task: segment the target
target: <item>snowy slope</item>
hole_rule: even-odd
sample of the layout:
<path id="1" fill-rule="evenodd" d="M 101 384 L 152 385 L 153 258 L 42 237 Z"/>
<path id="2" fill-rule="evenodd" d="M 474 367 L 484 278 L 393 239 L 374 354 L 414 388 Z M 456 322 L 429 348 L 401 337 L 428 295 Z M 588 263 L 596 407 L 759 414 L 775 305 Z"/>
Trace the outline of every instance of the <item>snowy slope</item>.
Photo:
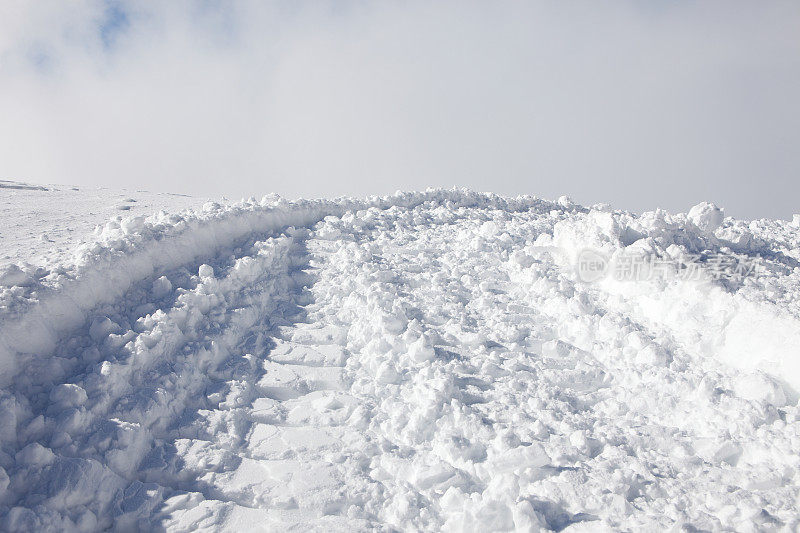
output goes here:
<path id="1" fill-rule="evenodd" d="M 36 185 L 0 179 L 0 265 L 27 262 L 35 264 L 64 262 L 70 260 L 74 247 L 89 237 L 97 226 L 104 226 L 111 218 L 132 216 L 151 215 L 161 210 L 173 211 L 200 207 L 208 200 L 183 195 L 142 191 L 115 191 L 56 185 Z"/>
<path id="2" fill-rule="evenodd" d="M 0 528 L 7 530 L 257 530 L 562 531 L 679 528 L 753 530 L 798 528 L 800 431 L 798 348 L 800 344 L 800 234 L 796 222 L 732 220 L 707 203 L 679 216 L 659 211 L 640 215 L 523 197 L 511 199 L 469 192 L 440 190 L 378 198 L 287 202 L 279 198 L 113 221 L 59 263 L 4 268 L 0 296 Z M 586 276 L 586 250 L 610 268 L 634 257 L 697 268 L 696 275 Z M 746 275 L 717 276 L 718 258 L 749 266 Z"/>

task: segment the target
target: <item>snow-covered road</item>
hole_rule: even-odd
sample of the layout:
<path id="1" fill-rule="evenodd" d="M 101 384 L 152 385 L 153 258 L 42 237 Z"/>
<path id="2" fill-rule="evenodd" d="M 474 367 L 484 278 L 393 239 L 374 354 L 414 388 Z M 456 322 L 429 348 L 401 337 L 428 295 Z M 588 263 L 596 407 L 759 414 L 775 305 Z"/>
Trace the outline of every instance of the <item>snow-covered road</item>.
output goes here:
<path id="1" fill-rule="evenodd" d="M 748 531 L 798 528 L 800 432 L 798 349 L 800 342 L 800 239 L 796 222 L 724 220 L 711 206 L 700 206 L 687 216 L 657 212 L 638 215 L 527 198 L 510 199 L 460 191 L 433 191 L 362 200 L 288 202 L 276 198 L 112 222 L 70 262 L 47 268 L 5 266 L 0 307 L 0 527 L 7 530 L 268 530 L 538 531 L 703 529 Z M 661 277 L 584 281 L 574 259 L 587 248 L 609 259 L 628 252 L 677 261 L 684 254 L 727 254 L 757 266 L 748 276 L 714 280 L 706 259 L 699 278 Z"/>

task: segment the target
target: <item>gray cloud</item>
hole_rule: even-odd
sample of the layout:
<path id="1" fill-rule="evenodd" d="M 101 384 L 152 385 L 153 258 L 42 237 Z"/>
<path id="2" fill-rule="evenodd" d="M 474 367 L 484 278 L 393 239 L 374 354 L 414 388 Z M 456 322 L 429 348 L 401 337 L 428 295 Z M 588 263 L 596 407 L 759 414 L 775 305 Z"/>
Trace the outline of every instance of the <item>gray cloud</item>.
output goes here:
<path id="1" fill-rule="evenodd" d="M 570 195 L 582 203 L 607 202 L 621 208 L 686 210 L 699 200 L 715 200 L 737 216 L 790 216 L 797 208 L 800 165 L 800 38 L 800 4 L 793 2 L 536 2 L 234 3 L 192 2 L 134 3 L 85 0 L 81 4 L 6 2 L 0 8 L 0 172 L 16 179 L 234 196 L 276 192 L 289 196 L 360 195 L 437 186 L 463 186 L 507 194 Z"/>

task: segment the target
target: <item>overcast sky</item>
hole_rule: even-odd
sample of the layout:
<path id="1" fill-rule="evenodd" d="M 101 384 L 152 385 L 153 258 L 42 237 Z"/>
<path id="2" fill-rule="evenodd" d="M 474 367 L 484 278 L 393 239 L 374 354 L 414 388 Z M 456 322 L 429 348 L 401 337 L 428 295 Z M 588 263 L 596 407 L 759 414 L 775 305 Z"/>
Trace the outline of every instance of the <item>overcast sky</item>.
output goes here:
<path id="1" fill-rule="evenodd" d="M 659 207 L 682 212 L 703 199 L 719 203 L 732 215 L 747 217 L 789 217 L 800 209 L 800 1 L 476 2 L 315 2 L 117 1 L 3 0 L 0 4 L 0 179 L 178 192 L 234 198 L 276 192 L 289 197 L 382 194 L 401 189 L 462 186 L 505 194 L 531 194 L 551 199 L 566 194 L 583 204 L 602 202 L 637 211 Z"/>

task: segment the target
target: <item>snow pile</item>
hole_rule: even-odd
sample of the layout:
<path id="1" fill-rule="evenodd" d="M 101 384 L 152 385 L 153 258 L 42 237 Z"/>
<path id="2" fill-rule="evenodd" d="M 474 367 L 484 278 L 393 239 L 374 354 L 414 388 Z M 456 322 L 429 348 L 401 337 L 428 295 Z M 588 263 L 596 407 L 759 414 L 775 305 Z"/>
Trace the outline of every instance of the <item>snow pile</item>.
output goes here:
<path id="1" fill-rule="evenodd" d="M 526 197 L 511 199 L 469 192 L 436 190 L 381 198 L 289 202 L 272 196 L 231 206 L 209 204 L 201 210 L 116 220 L 104 227 L 71 261 L 48 267 L 7 267 L 1 275 L 0 528 L 7 530 L 291 529 L 352 530 L 566 530 L 690 528 L 748 530 L 798 528 L 800 446 L 799 361 L 800 331 L 800 237 L 793 223 L 774 221 L 741 222 L 706 203 L 678 216 L 659 211 L 639 215 Z"/>

